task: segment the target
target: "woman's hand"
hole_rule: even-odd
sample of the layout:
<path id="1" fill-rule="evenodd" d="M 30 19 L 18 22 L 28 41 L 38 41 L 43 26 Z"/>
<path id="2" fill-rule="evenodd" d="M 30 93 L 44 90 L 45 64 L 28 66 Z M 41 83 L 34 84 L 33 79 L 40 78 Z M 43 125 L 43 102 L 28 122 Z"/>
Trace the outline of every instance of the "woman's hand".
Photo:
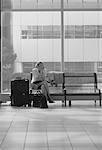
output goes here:
<path id="1" fill-rule="evenodd" d="M 31 83 L 31 87 L 32 89 L 37 90 L 38 89 L 38 85 L 33 83 Z"/>

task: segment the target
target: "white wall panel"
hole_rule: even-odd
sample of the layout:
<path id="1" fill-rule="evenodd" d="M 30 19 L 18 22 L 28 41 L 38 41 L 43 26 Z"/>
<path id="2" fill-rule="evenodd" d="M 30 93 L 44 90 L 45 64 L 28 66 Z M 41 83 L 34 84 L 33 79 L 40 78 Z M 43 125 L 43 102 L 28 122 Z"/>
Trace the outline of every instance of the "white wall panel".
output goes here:
<path id="1" fill-rule="evenodd" d="M 36 58 L 40 61 L 42 61 L 47 62 L 52 61 L 52 56 L 51 58 L 52 54 L 52 40 L 50 39 L 38 39 L 38 47 L 37 52 L 38 50 L 37 54 L 38 52 L 38 58 Z"/>
<path id="2" fill-rule="evenodd" d="M 83 25 L 83 12 L 73 11 L 75 12 L 66 12 L 65 15 L 65 24 L 67 21 L 68 25 Z M 67 20 L 67 18 L 68 18 L 68 19 Z"/>
<path id="3" fill-rule="evenodd" d="M 72 62 L 78 62 L 83 61 L 83 40 L 82 39 L 78 40 L 80 39 L 76 40 L 78 39 L 70 39 L 68 43 L 68 55 L 69 59 L 68 57 L 69 60 L 67 61 Z"/>
<path id="4" fill-rule="evenodd" d="M 98 61 L 99 59 L 99 52 L 98 45 L 99 43 L 97 39 L 85 39 L 84 42 L 84 61 Z"/>
<path id="5" fill-rule="evenodd" d="M 29 39 L 22 39 L 21 42 L 21 48 L 22 46 L 21 50 L 22 60 L 24 62 L 32 62 L 37 61 L 37 40 L 33 39 L 27 40 Z"/>
<path id="6" fill-rule="evenodd" d="M 83 17 L 84 21 L 84 25 L 97 25 L 98 23 L 98 12 L 96 11 L 85 11 L 84 14 L 84 19 Z"/>
<path id="7" fill-rule="evenodd" d="M 53 39 L 52 47 L 52 51 L 53 61 L 56 62 L 61 62 L 61 40 L 59 39 Z"/>

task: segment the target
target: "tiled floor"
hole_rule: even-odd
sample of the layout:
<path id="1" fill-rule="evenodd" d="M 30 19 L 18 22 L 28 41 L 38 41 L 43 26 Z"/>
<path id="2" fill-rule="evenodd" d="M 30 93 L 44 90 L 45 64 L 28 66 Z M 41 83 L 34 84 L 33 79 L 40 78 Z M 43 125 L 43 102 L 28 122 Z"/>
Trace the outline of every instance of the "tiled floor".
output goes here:
<path id="1" fill-rule="evenodd" d="M 74 102 L 73 101 L 71 109 L 67 106 L 66 108 L 62 107 L 60 102 L 57 102 L 53 104 L 49 104 L 49 109 L 41 109 L 30 107 L 32 108 L 28 108 L 20 107 L 22 108 L 12 107 L 7 105 L 0 106 L 0 150 L 102 150 L 102 107 L 100 108 L 97 103 L 97 107 L 96 105 L 95 107 L 93 102 Z"/>

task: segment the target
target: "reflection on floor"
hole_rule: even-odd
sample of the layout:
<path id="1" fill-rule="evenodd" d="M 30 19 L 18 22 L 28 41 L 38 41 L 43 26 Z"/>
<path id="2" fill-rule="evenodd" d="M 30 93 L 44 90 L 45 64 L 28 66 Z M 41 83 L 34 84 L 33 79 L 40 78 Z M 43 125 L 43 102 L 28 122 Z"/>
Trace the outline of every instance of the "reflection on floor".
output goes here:
<path id="1" fill-rule="evenodd" d="M 100 108 L 98 104 L 94 107 L 94 102 L 72 102 L 72 107 L 70 108 L 67 106 L 66 108 L 62 107 L 61 102 L 57 102 L 53 104 L 49 104 L 49 109 L 29 108 L 19 107 L 21 108 L 13 107 L 9 106 L 11 105 L 1 105 L 0 108 L 0 150 L 102 150 L 102 108 Z"/>

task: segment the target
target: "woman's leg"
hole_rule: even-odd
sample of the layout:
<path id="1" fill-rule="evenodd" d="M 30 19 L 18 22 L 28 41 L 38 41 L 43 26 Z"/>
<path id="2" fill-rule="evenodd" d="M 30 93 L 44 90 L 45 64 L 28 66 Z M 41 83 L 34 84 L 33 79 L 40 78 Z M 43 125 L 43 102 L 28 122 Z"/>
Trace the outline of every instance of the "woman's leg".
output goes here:
<path id="1" fill-rule="evenodd" d="M 45 81 L 44 80 L 42 85 L 44 86 L 41 86 L 42 91 L 46 97 L 49 102 L 53 102 L 53 101 L 50 95 L 49 91 L 49 87 L 47 82 Z"/>
<path id="2" fill-rule="evenodd" d="M 43 83 L 41 86 L 42 93 L 45 95 L 47 101 L 47 98 L 48 100 L 47 93 L 46 89 Z"/>
<path id="3" fill-rule="evenodd" d="M 37 90 L 40 85 L 41 87 L 42 93 L 46 96 L 46 100 L 47 100 L 52 103 L 53 103 L 53 101 L 50 95 L 49 91 L 49 87 L 47 82 L 45 81 L 43 81 L 38 84 L 34 84 L 34 82 L 31 86 L 32 89 Z"/>

